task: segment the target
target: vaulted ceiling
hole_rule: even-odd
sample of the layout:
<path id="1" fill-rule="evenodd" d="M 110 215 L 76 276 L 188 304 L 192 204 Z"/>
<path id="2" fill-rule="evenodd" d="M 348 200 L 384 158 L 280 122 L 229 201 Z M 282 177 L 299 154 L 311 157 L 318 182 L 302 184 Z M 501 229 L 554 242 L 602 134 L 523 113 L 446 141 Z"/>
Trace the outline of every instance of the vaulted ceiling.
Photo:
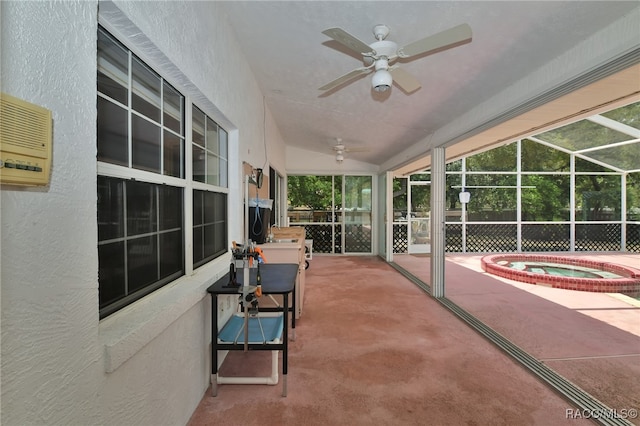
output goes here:
<path id="1" fill-rule="evenodd" d="M 409 170 L 422 167 L 432 146 L 449 146 L 448 157 L 476 149 L 482 149 L 516 135 L 533 134 L 563 120 L 632 101 L 640 94 L 640 73 L 639 69 L 640 33 L 637 25 L 640 9 L 639 2 L 592 2 L 372 1 L 234 1 L 221 4 L 233 28 L 240 47 L 247 58 L 286 145 L 329 155 L 338 139 L 354 152 L 345 153 L 350 158 L 379 166 L 381 170 Z M 472 42 L 432 54 L 420 56 L 408 62 L 400 60 L 398 65 L 417 79 L 422 88 L 407 94 L 394 84 L 391 90 L 380 93 L 372 90 L 371 72 L 325 92 L 319 88 L 354 69 L 365 66 L 362 56 L 321 32 L 329 28 L 340 28 L 367 44 L 374 43 L 373 26 L 382 23 L 391 29 L 387 38 L 401 46 L 465 23 L 472 28 Z M 600 81 L 599 96 L 583 91 Z M 617 61 L 622 73 L 601 70 Z"/>

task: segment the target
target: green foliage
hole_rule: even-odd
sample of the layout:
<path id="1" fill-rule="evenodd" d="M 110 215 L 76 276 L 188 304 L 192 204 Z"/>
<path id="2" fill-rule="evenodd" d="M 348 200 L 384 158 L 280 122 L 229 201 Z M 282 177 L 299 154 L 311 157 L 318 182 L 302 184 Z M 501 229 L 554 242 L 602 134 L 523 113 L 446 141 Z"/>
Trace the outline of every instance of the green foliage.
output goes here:
<path id="1" fill-rule="evenodd" d="M 478 220 L 495 220 L 499 218 L 506 220 L 513 220 L 515 217 L 516 203 L 517 201 L 515 188 L 503 188 L 506 187 L 514 187 L 516 183 L 516 179 L 515 175 L 511 174 L 504 175 L 500 174 L 495 175 L 491 174 L 473 174 L 467 176 L 467 184 L 470 188 L 468 190 L 471 194 L 471 199 L 467 209 L 469 213 L 475 213 L 474 217 Z M 505 215 L 498 215 L 504 211 Z"/>
<path id="2" fill-rule="evenodd" d="M 626 186 L 627 217 L 628 220 L 640 221 L 640 171 L 635 173 L 629 173 L 627 176 Z"/>
<path id="3" fill-rule="evenodd" d="M 346 176 L 345 181 L 344 208 L 355 208 L 367 210 L 371 210 L 372 206 L 372 199 L 371 195 L 372 187 L 372 181 L 370 176 Z"/>
<path id="4" fill-rule="evenodd" d="M 608 172 L 611 170 L 604 166 L 578 157 L 575 157 L 575 168 L 576 172 L 596 172 L 594 173 L 603 172 Z"/>
<path id="5" fill-rule="evenodd" d="M 315 176 L 311 175 L 299 176 L 290 176 L 287 177 L 288 183 L 288 195 L 290 208 L 296 208 L 300 207 L 307 208 L 314 210 L 330 210 L 332 205 L 333 188 L 331 176 Z"/>
<path id="6" fill-rule="evenodd" d="M 525 221 L 565 221 L 570 219 L 568 209 L 570 197 L 570 188 L 569 177 L 565 175 L 530 175 L 528 176 L 523 176 L 523 186 L 531 186 L 534 188 L 523 188 L 521 197 L 522 203 L 522 219 Z"/>
<path id="7" fill-rule="evenodd" d="M 603 116 L 622 123 L 640 130 L 640 101 L 632 104 L 619 108 L 606 112 L 602 114 Z"/>
<path id="8" fill-rule="evenodd" d="M 621 216 L 620 211 L 621 188 L 620 183 L 620 177 L 616 175 L 582 175 L 576 177 L 576 208 L 582 212 L 582 216 L 575 219 L 582 220 L 619 220 Z"/>
<path id="9" fill-rule="evenodd" d="M 467 158 L 466 163 L 467 171 L 516 171 L 517 149 L 517 143 L 514 142 L 508 145 L 502 146 Z"/>
<path id="10" fill-rule="evenodd" d="M 445 168 L 446 172 L 452 172 L 461 171 L 462 169 L 462 160 L 457 160 L 450 163 L 447 163 Z"/>
<path id="11" fill-rule="evenodd" d="M 570 155 L 561 151 L 549 147 L 527 139 L 522 141 L 522 170 L 525 171 L 568 172 L 570 169 Z"/>
<path id="12" fill-rule="evenodd" d="M 393 183 L 393 206 L 394 212 L 406 212 L 407 206 L 408 182 L 408 178 L 394 178 Z"/>
<path id="13" fill-rule="evenodd" d="M 430 211 L 430 199 L 431 189 L 430 185 L 421 185 L 417 186 L 412 186 L 411 191 L 411 212 Z"/>
<path id="14" fill-rule="evenodd" d="M 581 120 L 550 131 L 535 136 L 544 141 L 574 151 L 603 146 L 632 139 L 629 135 L 617 131 L 588 120 Z"/>
<path id="15" fill-rule="evenodd" d="M 417 173 L 410 175 L 409 179 L 413 182 L 421 182 L 419 181 L 425 182 L 430 181 L 431 177 L 431 173 Z"/>
<path id="16" fill-rule="evenodd" d="M 447 209 L 452 210 L 461 210 L 461 206 L 459 202 L 459 194 L 462 190 L 460 187 L 462 179 L 460 174 L 446 174 L 446 191 Z"/>

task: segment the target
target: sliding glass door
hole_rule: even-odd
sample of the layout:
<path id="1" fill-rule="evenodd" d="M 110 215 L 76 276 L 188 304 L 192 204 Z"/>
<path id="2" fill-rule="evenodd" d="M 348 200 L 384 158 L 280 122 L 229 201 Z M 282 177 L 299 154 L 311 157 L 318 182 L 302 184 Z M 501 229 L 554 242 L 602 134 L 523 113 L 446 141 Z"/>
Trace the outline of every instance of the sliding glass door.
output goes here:
<path id="1" fill-rule="evenodd" d="M 291 175 L 287 177 L 288 187 L 288 220 L 290 226 L 303 226 L 306 230 L 306 239 L 313 239 L 313 250 L 317 253 L 363 253 L 370 254 L 373 250 L 373 227 L 372 204 L 373 176 L 330 175 L 326 176 L 304 175 Z"/>

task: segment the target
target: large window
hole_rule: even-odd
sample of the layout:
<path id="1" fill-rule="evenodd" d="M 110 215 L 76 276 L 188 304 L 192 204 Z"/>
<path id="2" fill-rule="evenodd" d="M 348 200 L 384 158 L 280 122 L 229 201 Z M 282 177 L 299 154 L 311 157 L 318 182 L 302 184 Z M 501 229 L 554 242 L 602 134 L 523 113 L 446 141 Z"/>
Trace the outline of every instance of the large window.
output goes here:
<path id="1" fill-rule="evenodd" d="M 184 95 L 126 47 L 103 29 L 98 29 L 98 60 L 97 109 L 98 209 L 99 301 L 101 319 L 185 274 L 187 269 L 200 266 L 226 253 L 227 242 L 227 132 L 200 108 L 190 104 Z M 193 217 L 193 257 L 187 258 L 185 218 Z M 185 111 L 192 110 L 192 121 L 187 122 Z M 194 200 L 187 205 L 185 199 Z"/>

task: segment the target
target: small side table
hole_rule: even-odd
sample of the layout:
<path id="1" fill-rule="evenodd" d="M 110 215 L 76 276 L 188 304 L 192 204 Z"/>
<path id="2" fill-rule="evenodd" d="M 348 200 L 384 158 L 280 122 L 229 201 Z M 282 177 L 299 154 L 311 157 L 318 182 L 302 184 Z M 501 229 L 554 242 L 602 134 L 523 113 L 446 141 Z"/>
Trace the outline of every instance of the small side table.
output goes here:
<path id="1" fill-rule="evenodd" d="M 228 287 L 230 279 L 229 273 L 222 277 L 207 289 L 212 298 L 211 326 L 212 340 L 212 389 L 213 397 L 217 396 L 218 373 L 218 350 L 242 350 L 246 347 L 250 350 L 282 350 L 283 396 L 287 396 L 288 346 L 289 312 L 295 312 L 295 283 L 298 272 L 299 264 L 272 264 L 266 263 L 260 265 L 262 288 L 263 295 L 274 294 L 283 295 L 283 306 L 277 307 L 260 308 L 261 312 L 283 312 L 283 331 L 282 342 L 278 344 L 259 344 L 253 343 L 245 344 L 244 342 L 218 343 L 218 295 L 242 295 L 243 276 L 242 269 L 238 270 L 236 279 L 240 287 Z M 257 268 L 251 268 L 249 281 L 253 286 L 256 282 Z M 291 315 L 291 327 L 295 334 L 295 315 Z M 289 294 L 293 294 L 292 301 L 292 307 L 289 309 Z"/>

